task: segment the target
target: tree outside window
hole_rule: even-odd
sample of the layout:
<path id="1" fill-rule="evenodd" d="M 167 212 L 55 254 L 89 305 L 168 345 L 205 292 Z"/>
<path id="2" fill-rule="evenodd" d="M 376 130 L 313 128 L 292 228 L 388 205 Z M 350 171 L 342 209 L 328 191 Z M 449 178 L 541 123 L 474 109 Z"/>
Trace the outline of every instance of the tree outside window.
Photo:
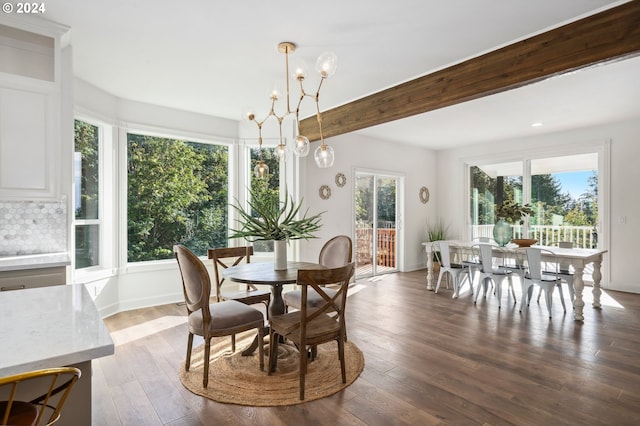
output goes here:
<path id="1" fill-rule="evenodd" d="M 75 213 L 74 218 L 75 242 L 75 268 L 80 269 L 100 265 L 100 242 L 99 183 L 99 158 L 100 136 L 99 127 L 79 120 L 74 120 L 74 179 L 75 183 L 74 206 Z"/>
<path id="2" fill-rule="evenodd" d="M 127 201 L 128 215 L 128 262 L 134 262 L 173 258 L 173 244 L 183 244 L 199 255 L 205 255 L 209 247 L 227 247 L 228 223 L 228 146 L 218 145 L 129 133 L 127 137 L 128 195 Z"/>
<path id="3" fill-rule="evenodd" d="M 276 154 L 276 148 L 266 148 L 262 146 L 262 160 L 266 163 L 269 168 L 269 176 L 265 179 L 258 178 L 252 173 L 253 167 L 260 158 L 260 148 L 250 148 L 250 164 L 248 169 L 251 175 L 251 187 L 256 194 L 262 197 L 267 197 L 273 200 L 273 202 L 278 202 L 280 191 L 280 161 Z M 253 243 L 255 252 L 273 252 L 273 241 L 256 241 Z M 257 216 L 257 213 L 252 212 L 253 216 Z"/>

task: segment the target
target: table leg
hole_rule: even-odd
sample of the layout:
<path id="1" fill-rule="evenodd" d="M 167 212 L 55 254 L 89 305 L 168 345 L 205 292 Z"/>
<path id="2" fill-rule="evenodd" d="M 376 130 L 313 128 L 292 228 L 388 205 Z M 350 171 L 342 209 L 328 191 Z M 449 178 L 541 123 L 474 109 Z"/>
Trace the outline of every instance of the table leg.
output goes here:
<path id="1" fill-rule="evenodd" d="M 285 306 L 284 301 L 282 297 L 282 284 L 276 283 L 271 286 L 272 290 L 272 295 L 269 307 L 269 316 L 272 317 L 284 314 L 285 312 Z"/>
<path id="2" fill-rule="evenodd" d="M 272 295 L 270 303 L 268 309 L 269 314 L 269 318 L 279 315 L 285 314 L 285 306 L 284 301 L 282 297 L 282 284 L 277 283 L 272 285 Z M 242 356 L 251 356 L 255 351 L 258 347 L 258 336 L 252 341 L 251 345 L 242 352 Z M 265 329 L 265 336 L 269 336 L 269 330 L 267 326 Z"/>
<path id="3" fill-rule="evenodd" d="M 433 279 L 432 275 L 433 271 L 433 261 L 432 252 L 429 246 L 426 246 L 427 258 L 428 256 L 427 265 L 427 289 L 428 291 L 432 291 L 434 290 L 433 283 Z"/>
<path id="4" fill-rule="evenodd" d="M 602 276 L 601 271 L 601 258 L 593 262 L 593 270 L 592 274 L 593 282 L 593 307 L 600 309 L 601 307 L 600 301 L 601 293 L 601 280 Z"/>
<path id="5" fill-rule="evenodd" d="M 584 265 L 580 262 L 576 262 L 573 266 L 574 266 L 574 278 L 573 282 L 575 294 L 574 305 L 574 320 L 579 321 L 584 321 L 583 310 L 585 304 L 583 298 L 584 281 L 583 280 Z"/>

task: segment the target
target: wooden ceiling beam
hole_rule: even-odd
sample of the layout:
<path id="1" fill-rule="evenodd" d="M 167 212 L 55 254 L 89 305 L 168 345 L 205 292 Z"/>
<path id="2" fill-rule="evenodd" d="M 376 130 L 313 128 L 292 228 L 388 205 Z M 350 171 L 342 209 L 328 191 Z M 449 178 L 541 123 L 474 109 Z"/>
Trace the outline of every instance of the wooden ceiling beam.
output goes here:
<path id="1" fill-rule="evenodd" d="M 419 114 L 527 85 L 555 76 L 598 64 L 632 57 L 640 54 L 640 1 L 635 0 L 568 24 L 463 62 L 326 111 L 322 113 L 323 136 L 327 138 Z M 313 116 L 300 121 L 300 132 L 312 141 L 320 140 L 317 119 Z"/>

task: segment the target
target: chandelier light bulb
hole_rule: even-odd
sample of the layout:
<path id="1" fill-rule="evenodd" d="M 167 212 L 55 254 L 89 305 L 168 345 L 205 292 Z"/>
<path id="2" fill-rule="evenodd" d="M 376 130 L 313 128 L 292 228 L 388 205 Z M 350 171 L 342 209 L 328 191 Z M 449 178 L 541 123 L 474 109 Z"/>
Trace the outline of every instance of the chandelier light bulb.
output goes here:
<path id="1" fill-rule="evenodd" d="M 255 116 L 254 109 L 249 107 L 244 108 L 242 115 L 243 119 L 244 120 L 249 121 L 253 121 L 255 120 Z"/>
<path id="2" fill-rule="evenodd" d="M 317 72 L 319 72 L 322 78 L 328 78 L 335 74 L 337 66 L 337 56 L 332 52 L 325 52 L 319 56 L 316 62 L 315 68 Z"/>
<path id="3" fill-rule="evenodd" d="M 254 176 L 259 179 L 263 179 L 267 177 L 269 173 L 269 169 L 268 165 L 261 160 L 260 160 L 254 169 Z"/>
<path id="4" fill-rule="evenodd" d="M 310 143 L 307 137 L 306 137 L 302 135 L 298 135 L 295 140 L 294 153 L 299 157 L 303 157 L 307 156 L 310 150 Z"/>
<path id="5" fill-rule="evenodd" d="M 300 59 L 295 65 L 291 73 L 290 77 L 295 80 L 304 80 L 308 73 L 308 67 L 306 63 L 302 60 Z"/>
<path id="6" fill-rule="evenodd" d="M 327 168 L 332 167 L 335 159 L 334 152 L 333 148 L 327 145 L 323 144 L 316 148 L 314 154 L 314 158 L 316 165 L 320 168 Z"/>
<path id="7" fill-rule="evenodd" d="M 288 149 L 287 151 L 287 147 L 284 143 L 280 143 L 276 148 L 276 154 L 279 159 L 286 160 Z"/>

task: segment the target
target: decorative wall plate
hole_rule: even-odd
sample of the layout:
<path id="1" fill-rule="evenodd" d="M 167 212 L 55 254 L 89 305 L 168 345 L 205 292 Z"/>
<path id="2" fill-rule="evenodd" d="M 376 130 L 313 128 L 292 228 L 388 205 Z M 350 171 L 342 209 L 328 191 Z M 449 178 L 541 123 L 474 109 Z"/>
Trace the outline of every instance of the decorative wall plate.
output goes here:
<path id="1" fill-rule="evenodd" d="M 428 188 L 425 186 L 424 186 L 420 188 L 419 194 L 419 198 L 422 203 L 425 204 L 429 201 L 430 194 Z"/>
<path id="2" fill-rule="evenodd" d="M 331 194 L 331 190 L 329 186 L 327 185 L 321 185 L 319 189 L 319 195 L 321 199 L 326 200 L 330 198 Z"/>
<path id="3" fill-rule="evenodd" d="M 346 176 L 342 173 L 337 173 L 335 177 L 335 182 L 338 187 L 344 187 L 346 183 Z"/>

